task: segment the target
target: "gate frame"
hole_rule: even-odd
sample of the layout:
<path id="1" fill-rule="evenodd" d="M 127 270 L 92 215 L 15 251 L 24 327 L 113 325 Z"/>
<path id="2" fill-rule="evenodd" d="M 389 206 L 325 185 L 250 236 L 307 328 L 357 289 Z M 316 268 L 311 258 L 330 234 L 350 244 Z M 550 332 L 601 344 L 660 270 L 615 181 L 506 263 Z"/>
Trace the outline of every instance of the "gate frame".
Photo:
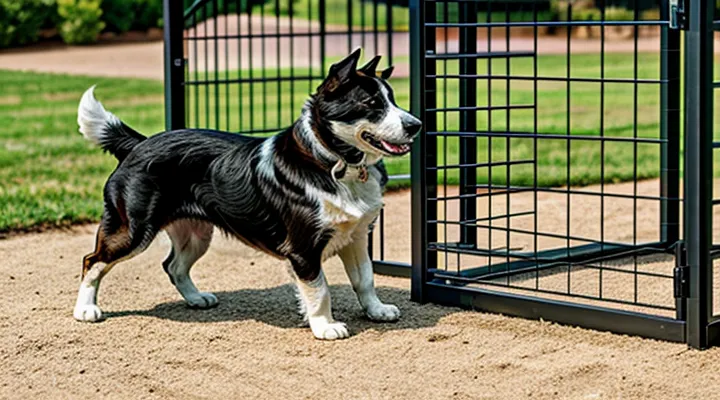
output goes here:
<path id="1" fill-rule="evenodd" d="M 687 260 L 689 295 L 686 300 L 687 314 L 687 331 L 686 335 L 688 346 L 695 348 L 706 348 L 720 342 L 720 330 L 717 319 L 713 318 L 712 286 L 713 274 L 712 251 L 713 187 L 713 69 L 714 1 L 706 0 L 686 0 L 683 8 L 687 12 L 681 17 L 686 22 L 685 41 L 685 130 L 684 231 Z"/>
<path id="2" fill-rule="evenodd" d="M 430 246 L 437 227 L 433 222 L 437 206 L 427 198 L 435 198 L 437 177 L 427 166 L 435 166 L 437 149 L 435 136 L 422 135 L 415 145 L 412 155 L 412 239 L 412 300 L 420 302 L 431 302 L 534 319 L 547 319 L 563 324 L 685 343 L 694 348 L 705 348 L 720 342 L 720 319 L 712 316 L 712 306 L 712 148 L 720 145 L 712 142 L 713 82 L 713 27 L 720 29 L 720 23 L 713 23 L 714 3 L 708 0 L 685 0 L 689 3 L 685 8 L 680 0 L 680 7 L 670 11 L 669 4 L 661 9 L 661 19 L 680 18 L 681 29 L 685 30 L 685 76 L 680 77 L 680 31 L 663 26 L 661 30 L 661 78 L 667 80 L 661 91 L 661 136 L 666 142 L 661 148 L 661 196 L 667 200 L 661 202 L 661 238 L 664 244 L 677 243 L 675 279 L 676 318 L 671 318 L 575 303 L 464 286 L 460 279 L 453 285 L 443 281 L 447 277 L 435 273 L 436 253 Z M 436 22 L 434 2 L 411 0 L 411 83 L 412 111 L 425 122 L 425 129 L 435 129 L 434 114 L 423 111 L 434 106 L 436 86 L 433 79 L 426 80 L 425 76 L 434 74 L 435 64 L 424 56 L 434 54 L 435 39 L 426 40 L 436 32 L 425 24 Z M 684 108 L 693 112 L 685 115 L 685 160 L 684 201 L 679 199 L 680 177 L 680 78 L 685 81 Z M 685 216 L 684 241 L 680 240 L 679 210 L 681 201 Z"/>

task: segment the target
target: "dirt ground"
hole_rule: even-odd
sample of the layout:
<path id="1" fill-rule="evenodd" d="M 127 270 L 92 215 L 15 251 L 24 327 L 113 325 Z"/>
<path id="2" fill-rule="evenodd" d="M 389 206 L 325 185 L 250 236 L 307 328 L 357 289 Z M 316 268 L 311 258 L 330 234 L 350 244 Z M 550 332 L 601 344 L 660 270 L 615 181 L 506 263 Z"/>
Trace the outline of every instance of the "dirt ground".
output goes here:
<path id="1" fill-rule="evenodd" d="M 316 341 L 295 311 L 295 300 L 283 263 L 218 235 L 209 252 L 192 271 L 199 288 L 217 293 L 220 306 L 206 311 L 187 309 L 159 265 L 169 249 L 169 241 L 162 233 L 147 252 L 115 268 L 102 284 L 99 301 L 108 319 L 95 325 L 73 321 L 72 311 L 79 279 L 81 257 L 93 248 L 95 226 L 83 226 L 69 230 L 17 236 L 0 242 L 0 300 L 4 306 L 0 315 L 0 398 L 131 398 L 170 399 L 227 398 L 477 399 L 555 398 L 570 399 L 642 399 L 713 398 L 720 387 L 715 366 L 720 365 L 720 348 L 699 352 L 682 345 L 637 338 L 432 305 L 409 302 L 409 279 L 376 276 L 380 297 L 399 306 L 404 315 L 399 323 L 382 325 L 365 320 L 337 257 L 326 263 L 336 318 L 348 323 L 353 337 L 340 342 Z M 387 195 L 388 218 L 386 251 L 398 257 L 409 247 L 408 192 Z M 609 213 L 608 226 L 623 226 L 623 222 Z"/>
<path id="2" fill-rule="evenodd" d="M 699 352 L 674 344 L 426 304 L 409 302 L 409 280 L 379 276 L 375 277 L 381 299 L 399 305 L 404 317 L 396 324 L 376 324 L 365 320 L 337 257 L 329 261 L 325 268 L 330 281 L 336 318 L 348 323 L 352 337 L 341 342 L 316 341 L 295 311 L 295 299 L 283 264 L 218 235 L 211 249 L 192 272 L 199 288 L 217 293 L 221 305 L 208 311 L 187 309 L 159 265 L 169 250 L 169 241 L 162 233 L 147 252 L 116 268 L 104 281 L 98 298 L 108 320 L 95 324 L 78 323 L 72 317 L 82 256 L 93 249 L 95 226 L 81 226 L 69 230 L 17 236 L 0 241 L 0 380 L 0 399 L 82 399 L 86 398 L 179 399 L 223 398 L 290 399 L 346 398 L 353 399 L 678 399 L 715 398 L 720 386 L 716 377 L 720 348 Z M 162 43 L 149 43 L 0 53 L 0 67 L 77 74 L 162 78 Z M 565 223 L 563 195 L 541 194 L 538 198 L 538 219 L 541 230 L 598 238 L 601 215 L 595 196 L 573 196 L 569 228 Z M 407 261 L 410 243 L 408 192 L 387 195 L 386 258 Z M 607 295 L 628 296 L 627 275 L 597 277 L 593 271 L 573 270 L 571 292 L 597 296 L 601 279 Z M 606 202 L 603 234 L 609 240 L 626 240 L 634 224 L 625 201 Z M 636 227 L 640 238 L 652 240 L 657 226 L 657 204 L 640 202 Z M 665 304 L 670 299 L 667 281 L 645 283 L 641 300 Z M 479 264 L 488 261 L 471 257 L 457 262 L 450 258 L 438 260 L 449 269 Z M 641 262 L 639 268 L 667 273 L 672 263 L 658 259 Z M 532 199 L 522 192 L 512 196 L 511 209 L 514 213 L 528 207 Z M 511 245 L 528 252 L 536 246 L 524 235 L 512 235 Z M 560 291 L 569 289 L 550 275 L 540 283 L 551 289 Z M 657 194 L 657 180 L 638 184 L 639 193 Z M 512 219 L 511 227 L 523 230 L 533 226 L 526 218 Z M 508 245 L 501 234 L 491 240 L 481 234 L 494 248 Z M 494 213 L 503 211 L 504 197 L 493 198 Z M 553 247 L 557 243 L 547 238 L 538 242 L 538 249 Z M 609 190 L 627 193 L 633 185 L 608 186 Z M 519 277 L 514 285 L 534 284 L 534 277 Z M 451 228 L 438 236 L 454 240 L 458 233 Z M 487 202 L 478 202 L 479 212 L 487 212 Z M 448 211 L 458 206 L 448 201 Z M 458 218 L 450 211 L 447 220 Z M 564 42 L 555 46 L 564 52 Z M 500 219 L 493 226 L 504 226 Z"/>

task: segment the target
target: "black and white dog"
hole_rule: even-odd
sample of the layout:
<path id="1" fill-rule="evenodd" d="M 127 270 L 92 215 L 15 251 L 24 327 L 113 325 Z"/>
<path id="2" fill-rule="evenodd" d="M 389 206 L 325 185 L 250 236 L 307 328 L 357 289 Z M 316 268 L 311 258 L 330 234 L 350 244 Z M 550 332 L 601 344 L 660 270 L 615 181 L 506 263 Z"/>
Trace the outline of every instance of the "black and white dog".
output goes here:
<path id="1" fill-rule="evenodd" d="M 119 159 L 119 164 L 106 183 L 104 191 L 104 212 L 97 234 L 95 251 L 84 257 L 82 279 L 73 315 L 79 321 L 98 321 L 102 315 L 96 301 L 100 281 L 114 265 L 144 251 L 159 231 L 164 229 L 172 241 L 172 250 L 163 265 L 172 282 L 190 306 L 204 308 L 215 306 L 218 301 L 214 294 L 199 292 L 189 276 L 190 267 L 208 250 L 214 226 L 250 245 L 278 258 L 289 260 L 302 308 L 316 338 L 329 340 L 349 337 L 347 326 L 333 319 L 328 285 L 320 263 L 335 254 L 340 256 L 360 303 L 371 320 L 396 321 L 401 314 L 396 306 L 382 303 L 375 293 L 372 267 L 367 248 L 367 235 L 382 206 L 382 189 L 388 178 L 381 161 L 382 157 L 404 155 L 410 151 L 410 144 L 422 127 L 419 120 L 396 105 L 388 80 L 393 67 L 376 73 L 379 55 L 357 70 L 360 49 L 333 65 L 324 81 L 306 103 L 299 118 L 291 127 L 269 138 L 259 138 L 209 130 L 188 129 L 162 133 L 148 138 L 134 131 L 105 109 L 94 97 L 92 88 L 85 92 L 79 104 L 78 121 L 82 135 Z"/>

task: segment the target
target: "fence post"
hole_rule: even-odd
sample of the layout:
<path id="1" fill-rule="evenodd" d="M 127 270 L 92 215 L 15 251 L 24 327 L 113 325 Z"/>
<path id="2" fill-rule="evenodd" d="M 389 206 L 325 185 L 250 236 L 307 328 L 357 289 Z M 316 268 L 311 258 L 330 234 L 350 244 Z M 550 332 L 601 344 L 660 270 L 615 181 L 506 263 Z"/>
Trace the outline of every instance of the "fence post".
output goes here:
<path id="1" fill-rule="evenodd" d="M 660 205 L 661 236 L 660 240 L 669 245 L 676 243 L 679 239 L 680 179 L 680 154 L 681 150 L 680 139 L 680 104 L 682 96 L 680 74 L 681 55 L 680 50 L 680 29 L 671 29 L 664 24 L 661 28 L 661 79 L 667 81 L 661 87 L 661 103 L 660 136 L 665 141 L 661 146 L 661 167 L 660 194 L 663 199 Z M 661 20 L 669 20 L 669 7 L 661 7 Z"/>
<path id="2" fill-rule="evenodd" d="M 706 0 L 686 1 L 685 7 L 689 24 L 685 37 L 685 135 L 684 226 L 689 272 L 690 290 L 687 306 L 686 340 L 691 347 L 704 348 L 708 346 L 708 323 L 712 314 L 712 262 L 710 256 L 710 250 L 712 239 L 712 182 L 713 90 L 713 27 L 714 1 Z"/>
<path id="3" fill-rule="evenodd" d="M 320 42 L 319 47 L 320 63 L 321 69 L 319 75 L 324 76 L 328 72 L 326 68 L 325 62 L 326 54 L 326 7 L 325 0 L 319 0 L 318 10 L 319 28 L 319 38 Z M 310 74 L 312 76 L 312 68 Z M 309 39 L 312 40 L 312 35 Z"/>
<path id="4" fill-rule="evenodd" d="M 412 263 L 411 300 L 423 303 L 426 298 L 424 291 L 428 276 L 427 271 L 434 266 L 437 260 L 429 254 L 428 244 L 434 241 L 437 234 L 435 224 L 428 224 L 428 220 L 436 220 L 436 201 L 428 201 L 428 198 L 436 198 L 437 174 L 426 167 L 436 165 L 436 138 L 425 133 L 434 130 L 436 125 L 434 114 L 425 112 L 428 107 L 433 107 L 436 99 L 436 86 L 434 78 L 426 79 L 426 74 L 435 74 L 434 60 L 427 60 L 425 54 L 435 51 L 435 28 L 425 26 L 425 21 L 432 22 L 435 16 L 435 4 L 421 0 L 410 0 L 410 78 L 411 112 L 423 120 L 424 127 L 419 137 L 415 140 L 411 156 L 411 180 L 412 184 L 411 201 L 412 246 L 411 255 Z M 426 14 L 426 6 L 433 9 Z"/>
<path id="5" fill-rule="evenodd" d="M 163 0 L 164 12 L 164 76 L 165 98 L 165 124 L 166 130 L 185 129 L 185 94 L 183 85 L 185 69 L 185 63 L 183 45 L 184 17 L 184 9 L 183 2 L 168 0 Z"/>

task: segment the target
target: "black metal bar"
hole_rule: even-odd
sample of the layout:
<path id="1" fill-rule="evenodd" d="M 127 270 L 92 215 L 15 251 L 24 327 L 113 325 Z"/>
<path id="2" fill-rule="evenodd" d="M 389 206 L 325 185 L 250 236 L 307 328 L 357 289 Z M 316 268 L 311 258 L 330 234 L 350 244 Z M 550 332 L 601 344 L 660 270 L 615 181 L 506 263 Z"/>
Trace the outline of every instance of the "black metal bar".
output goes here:
<path id="1" fill-rule="evenodd" d="M 460 130 L 472 132 L 477 128 L 476 108 L 477 102 L 477 87 L 475 79 L 462 82 L 459 89 L 460 121 Z M 477 163 L 477 145 L 476 138 L 472 136 L 459 138 L 459 164 L 471 165 Z M 476 28 L 460 28 L 459 47 L 462 56 L 477 53 L 477 35 Z M 460 171 L 459 188 L 461 194 L 469 194 L 475 192 L 474 186 L 477 182 L 476 167 L 462 167 Z M 466 2 L 460 4 L 460 22 L 477 22 L 477 8 L 476 3 Z M 475 219 L 477 211 L 475 199 L 460 199 L 460 218 L 464 220 Z M 470 246 L 475 246 L 477 241 L 477 231 L 474 227 L 464 226 L 460 230 L 460 242 Z M 462 57 L 460 61 L 459 70 L 461 74 L 475 74 L 477 70 L 477 63 L 475 59 Z"/>
<path id="2" fill-rule="evenodd" d="M 478 218 L 471 220 L 463 220 L 457 221 L 441 220 L 427 221 L 430 222 L 448 225 L 464 225 L 473 224 L 479 222 L 486 221 L 494 219 L 503 219 L 515 217 L 521 217 L 525 216 L 534 215 L 534 211 L 523 211 L 525 212 L 510 213 Z"/>
<path id="3" fill-rule="evenodd" d="M 461 111 L 465 112 L 470 111 L 490 111 L 501 110 L 524 109 L 534 109 L 534 105 L 506 105 L 502 106 L 470 106 L 450 107 L 446 107 L 436 108 L 425 110 L 428 112 L 450 112 Z"/>
<path id="4" fill-rule="evenodd" d="M 249 83 L 248 87 L 249 99 L 249 131 L 252 132 L 255 128 L 255 113 L 254 108 L 255 98 L 255 94 L 253 74 L 255 64 L 253 61 L 254 50 L 253 52 L 254 33 L 252 21 L 252 15 L 253 3 L 250 1 L 246 1 L 248 28 L 248 33 L 250 37 L 248 40 L 248 69 Z"/>
<path id="5" fill-rule="evenodd" d="M 410 264 L 403 263 L 390 261 L 380 260 L 373 260 L 373 268 L 375 273 L 383 275 L 390 276 L 408 278 L 412 277 L 412 268 Z"/>
<path id="6" fill-rule="evenodd" d="M 590 295 L 541 288 L 537 289 L 529 288 L 525 286 L 501 282 L 496 281 L 503 277 L 503 273 L 495 274 L 493 280 L 478 280 L 459 277 L 454 277 L 441 271 L 438 272 L 432 271 L 437 282 L 444 279 L 446 284 L 452 284 L 461 286 L 471 284 L 481 285 L 483 287 L 492 289 L 505 290 L 509 289 L 519 292 L 533 292 L 536 294 L 532 297 L 542 300 L 542 296 L 537 296 L 537 293 L 559 296 L 563 297 L 565 301 L 570 301 L 576 299 L 589 300 L 606 304 L 615 304 L 645 308 L 657 310 L 674 311 L 674 306 L 669 306 L 642 302 L 629 301 L 617 298 L 601 298 Z M 581 269 L 587 269 L 584 265 L 575 266 L 559 263 L 555 265 L 541 266 L 546 272 L 551 272 L 545 268 L 558 269 L 562 267 Z M 514 272 L 511 274 L 526 274 L 532 271 L 532 268 L 527 270 Z M 509 280 L 510 276 L 506 276 L 506 280 Z M 662 278 L 672 278 L 663 276 Z"/>
<path id="7" fill-rule="evenodd" d="M 566 216 L 565 216 L 567 256 L 570 257 L 571 225 L 571 210 L 572 200 L 569 192 L 566 195 Z M 571 124 L 571 118 L 572 114 L 571 107 L 571 81 L 566 82 L 566 133 L 568 137 L 572 135 Z M 566 29 L 566 77 L 569 79 L 571 75 L 571 29 Z M 571 140 L 566 140 L 566 187 L 571 188 Z M 567 274 L 567 293 L 571 293 L 571 270 L 568 265 Z M 567 9 L 567 21 L 572 20 L 572 15 L 573 3 L 569 2 Z"/>
<path id="8" fill-rule="evenodd" d="M 230 132 L 230 85 L 226 81 L 225 86 L 225 124 L 226 122 L 225 130 Z M 225 79 L 228 80 L 230 71 L 229 62 L 229 40 L 225 40 Z M 224 0 L 223 3 L 223 11 L 225 27 L 225 32 L 228 33 L 228 22 L 229 18 L 228 5 L 230 0 Z"/>
<path id="9" fill-rule="evenodd" d="M 261 78 L 245 78 L 229 79 L 207 80 L 194 80 L 185 82 L 184 85 L 188 86 L 199 85 L 203 86 L 216 84 L 227 83 L 233 84 L 234 83 L 258 83 L 283 82 L 297 80 L 304 80 L 323 79 L 324 77 L 319 75 L 317 76 L 308 76 L 302 75 L 300 76 L 277 76 Z"/>
<path id="10" fill-rule="evenodd" d="M 296 32 L 264 33 L 228 35 L 208 36 L 199 36 L 187 38 L 188 41 L 199 41 L 219 39 L 247 39 L 251 38 L 258 39 L 271 39 L 288 38 L 317 37 L 319 38 L 324 35 L 328 37 L 335 36 L 347 36 L 347 31 L 326 31 L 324 34 L 319 32 L 310 32 Z"/>
<path id="11" fill-rule="evenodd" d="M 393 38 L 394 34 L 393 17 L 393 6 L 391 1 L 389 1 L 385 3 L 386 5 L 386 30 L 387 52 L 387 59 L 388 65 L 393 65 Z"/>
<path id="12" fill-rule="evenodd" d="M 523 21 L 521 22 L 501 22 L 457 23 L 426 23 L 425 26 L 429 28 L 442 28 L 446 27 L 455 28 L 471 27 L 484 28 L 515 27 L 531 27 L 535 26 L 544 27 L 563 27 L 586 26 L 659 26 L 668 25 L 668 21 L 577 21 L 541 21 L 533 22 Z"/>
<path id="13" fill-rule="evenodd" d="M 434 108 L 436 101 L 434 94 L 428 94 L 427 89 L 434 91 L 436 87 L 435 79 L 425 79 L 425 73 L 435 74 L 434 61 L 425 59 L 427 55 L 435 51 L 435 38 L 433 29 L 424 27 L 426 23 L 435 21 L 435 4 L 426 9 L 424 0 L 410 0 L 410 66 L 411 112 L 423 120 L 424 126 L 423 131 L 414 143 L 411 158 L 412 189 L 411 194 L 412 205 L 411 212 L 412 234 L 412 267 L 411 300 L 418 302 L 426 302 L 424 290 L 428 279 L 427 269 L 435 266 L 436 261 L 427 245 L 431 241 L 435 241 L 436 234 L 436 225 L 427 223 L 427 221 L 436 219 L 436 202 L 428 202 L 427 197 L 435 197 L 438 173 L 425 169 L 436 165 L 436 139 L 425 134 L 425 130 L 435 128 L 436 120 L 433 114 L 423 112 L 427 108 Z"/>
<path id="14" fill-rule="evenodd" d="M 551 320 L 560 324 L 583 327 L 603 331 L 646 337 L 675 342 L 685 342 L 685 322 L 674 319 L 595 306 L 571 303 L 563 301 L 544 299 L 478 288 L 451 286 L 434 282 L 428 282 L 426 289 L 427 300 L 435 303 L 459 306 L 463 308 L 533 319 Z"/>
<path id="15" fill-rule="evenodd" d="M 480 59 L 506 58 L 515 57 L 532 57 L 535 53 L 531 51 L 487 51 L 489 52 L 471 53 L 443 53 L 428 55 L 426 59 L 435 60 L 456 60 L 473 59 L 471 60 Z"/>
<path id="16" fill-rule="evenodd" d="M 466 79 L 470 79 L 515 80 L 537 81 L 560 82 L 569 82 L 598 83 L 626 83 L 649 84 L 656 84 L 667 83 L 667 80 L 659 79 L 639 79 L 635 80 L 631 78 L 601 78 L 579 77 L 563 77 L 541 76 L 505 75 L 491 75 L 485 74 L 473 75 L 451 74 L 440 74 L 436 75 L 427 75 L 428 78 Z"/>
<path id="17" fill-rule="evenodd" d="M 347 28 L 346 35 L 347 33 L 348 54 L 353 50 L 352 41 L 353 43 L 353 1 L 347 1 Z"/>
<path id="18" fill-rule="evenodd" d="M 530 253 L 524 252 L 493 250 L 479 250 L 472 254 L 483 255 L 492 254 L 507 258 L 519 259 L 518 261 L 508 262 L 508 266 L 504 264 L 495 264 L 462 270 L 458 275 L 468 278 L 477 277 L 485 278 L 490 274 L 501 272 L 522 270 L 535 267 L 535 262 L 539 263 L 538 268 L 542 269 L 541 265 L 546 265 L 550 264 L 554 266 L 560 263 L 566 263 L 589 266 L 593 263 L 627 257 L 639 253 L 666 253 L 667 249 L 660 243 L 654 243 L 638 246 L 607 243 L 592 243 L 583 245 L 573 246 L 568 249 L 563 247 L 538 251 Z M 463 251 L 459 249 L 446 246 L 440 250 L 447 251 Z M 661 277 L 672 277 L 656 274 L 652 274 Z M 633 271 L 626 270 L 623 272 L 632 273 Z"/>
<path id="19" fill-rule="evenodd" d="M 684 227 L 689 269 L 690 293 L 687 303 L 687 341 L 690 346 L 696 348 L 705 348 L 709 344 L 707 328 L 712 312 L 712 283 L 713 279 L 710 251 L 712 239 L 712 171 L 713 93 L 712 89 L 713 75 L 713 42 L 712 19 L 714 11 L 714 2 L 707 0 L 697 0 L 686 3 L 685 7 L 688 12 L 689 27 L 685 34 L 685 130 Z"/>
<path id="20" fill-rule="evenodd" d="M 321 70 L 319 74 L 323 75 L 327 73 L 325 64 L 326 48 L 326 36 L 329 34 L 326 31 L 326 0 L 319 0 L 318 7 L 319 30 L 320 36 L 319 53 Z"/>
<path id="21" fill-rule="evenodd" d="M 459 137 L 466 136 L 493 137 L 514 137 L 521 138 L 525 137 L 530 138 L 537 136 L 541 139 L 574 140 L 579 141 L 598 141 L 640 143 L 664 143 L 668 141 L 663 139 L 646 138 L 640 137 L 636 138 L 630 137 L 600 136 L 576 135 L 567 135 L 543 133 L 538 134 L 522 132 L 504 132 L 496 131 L 488 132 L 484 131 L 470 132 L 461 132 L 457 131 L 445 132 L 427 131 L 425 135 L 432 136 L 455 136 Z"/>
<path id="22" fill-rule="evenodd" d="M 164 58 L 165 102 L 165 125 L 166 131 L 185 128 L 185 90 L 183 83 L 185 72 L 185 64 L 183 40 L 184 20 L 182 3 L 174 2 L 170 0 L 163 0 L 164 14 Z"/>
<path id="23" fill-rule="evenodd" d="M 215 123 L 214 129 L 220 129 L 220 111 L 219 90 L 220 84 L 216 83 L 214 86 L 214 95 L 215 101 L 214 105 Z M 212 40 L 214 47 L 213 51 L 214 61 L 214 71 L 215 81 L 219 82 L 219 42 L 216 38 Z M 213 32 L 216 37 L 218 34 L 218 16 L 219 12 L 218 7 L 218 0 L 212 0 L 212 7 Z M 210 108 L 210 104 L 208 101 L 207 107 Z"/>
<path id="24" fill-rule="evenodd" d="M 483 168 L 501 166 L 506 166 L 528 164 L 533 164 L 535 160 L 517 160 L 513 161 L 506 161 L 488 162 L 474 163 L 441 165 L 436 167 L 428 167 L 428 169 L 433 170 L 445 170 L 449 169 L 470 168 Z M 471 185 L 474 189 L 478 186 L 471 182 Z M 474 194 L 474 191 L 470 192 Z"/>
<path id="25" fill-rule="evenodd" d="M 600 135 L 605 136 L 605 83 L 605 28 L 601 26 L 601 55 L 600 76 L 601 80 L 600 87 Z M 600 208 L 600 233 L 601 251 L 604 251 L 605 233 L 605 149 L 605 142 L 601 141 L 600 157 L 601 175 L 600 183 L 601 187 Z M 598 297 L 603 299 L 603 270 L 601 267 L 598 273 Z M 600 3 L 601 13 L 601 21 L 606 21 L 606 5 L 604 0 Z"/>
<path id="26" fill-rule="evenodd" d="M 675 199 L 679 199 L 680 179 L 680 104 L 682 96 L 680 74 L 681 61 L 680 44 L 680 31 L 663 26 L 661 30 L 661 80 L 668 82 L 661 85 L 660 138 L 668 141 L 660 145 L 661 157 L 661 167 L 660 192 L 662 197 Z M 671 243 L 678 241 L 680 236 L 680 225 L 679 221 L 680 209 L 680 200 L 668 200 L 660 203 L 661 240 Z M 668 20 L 669 7 L 661 7 L 661 19 Z"/>
<path id="27" fill-rule="evenodd" d="M 546 187 L 522 186 L 493 185 L 479 184 L 475 188 L 493 190 L 499 189 L 501 193 L 509 192 L 513 193 L 534 191 L 541 192 L 590 196 L 605 197 L 611 197 L 623 199 L 631 199 L 636 198 L 640 200 L 671 201 L 680 201 L 680 198 L 667 198 L 660 196 L 633 195 L 629 194 L 602 192 L 597 192 L 575 189 Z M 479 198 L 486 197 L 489 193 L 479 193 L 477 194 L 444 196 L 431 199 L 432 200 L 451 200 L 463 198 Z M 720 200 L 714 200 L 714 204 L 720 204 Z"/>
<path id="28" fill-rule="evenodd" d="M 533 207 L 532 211 L 533 215 L 533 231 L 538 232 L 538 194 L 537 190 L 538 186 L 538 167 L 537 163 L 538 159 L 538 115 L 537 111 L 538 101 L 538 35 L 538 17 L 537 2 L 533 2 L 533 35 L 533 51 L 535 54 L 533 57 L 533 74 L 532 78 L 533 88 L 533 103 L 534 107 L 533 114 L 533 158 L 534 162 L 533 169 Z M 533 252 L 535 256 L 533 261 L 535 268 L 535 289 L 539 289 L 540 276 L 538 255 L 539 249 L 538 236 L 533 234 Z M 506 75 L 510 75 L 510 71 L 506 71 Z"/>

